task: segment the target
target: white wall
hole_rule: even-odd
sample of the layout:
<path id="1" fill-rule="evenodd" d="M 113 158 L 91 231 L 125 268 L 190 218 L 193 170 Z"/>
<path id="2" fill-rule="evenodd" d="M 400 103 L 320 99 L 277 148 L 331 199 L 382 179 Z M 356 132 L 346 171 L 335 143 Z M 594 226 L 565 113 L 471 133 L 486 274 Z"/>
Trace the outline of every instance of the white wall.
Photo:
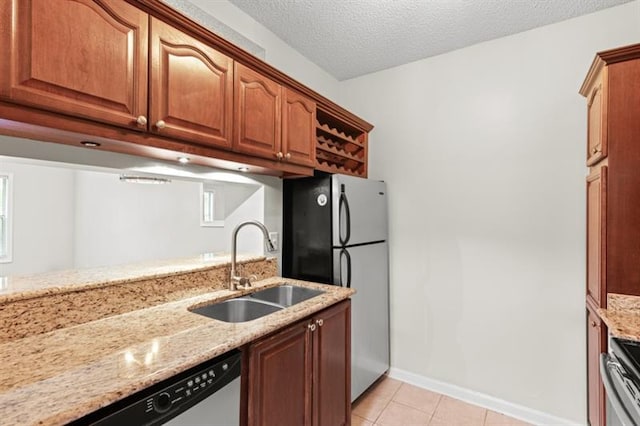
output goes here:
<path id="1" fill-rule="evenodd" d="M 343 82 L 340 87 L 343 104 L 376 125 L 370 139 L 370 178 L 384 179 L 389 185 L 392 367 L 454 385 L 577 422 L 586 424 L 585 277 L 585 167 L 586 107 L 578 90 L 596 51 L 640 41 L 640 1 Z"/>
<path id="2" fill-rule="evenodd" d="M 338 95 L 338 80 L 316 65 L 261 24 L 260 24 L 247 14 L 226 0 L 191 0 L 192 3 L 244 36 L 265 48 L 266 52 L 265 61 L 286 74 L 311 88 L 329 99 L 335 99 Z"/>
<path id="3" fill-rule="evenodd" d="M 13 163 L 0 158 L 0 171 L 13 173 L 12 235 L 13 239 L 12 263 L 0 263 L 0 276 L 25 274 L 73 268 L 74 254 L 73 248 L 74 234 L 74 174 L 73 170 Z"/>
<path id="4" fill-rule="evenodd" d="M 132 263 L 148 260 L 166 259 L 198 255 L 204 253 L 229 253 L 232 229 L 240 222 L 251 219 L 264 221 L 264 191 L 260 186 L 228 184 L 225 190 L 225 206 L 227 210 L 224 227 L 200 227 L 200 183 L 176 180 L 164 185 L 145 185 L 121 182 L 117 174 L 88 171 L 77 171 L 76 186 L 76 228 L 75 237 L 76 267 L 81 268 Z M 262 235 L 243 231 L 238 240 L 238 252 L 263 254 Z"/>

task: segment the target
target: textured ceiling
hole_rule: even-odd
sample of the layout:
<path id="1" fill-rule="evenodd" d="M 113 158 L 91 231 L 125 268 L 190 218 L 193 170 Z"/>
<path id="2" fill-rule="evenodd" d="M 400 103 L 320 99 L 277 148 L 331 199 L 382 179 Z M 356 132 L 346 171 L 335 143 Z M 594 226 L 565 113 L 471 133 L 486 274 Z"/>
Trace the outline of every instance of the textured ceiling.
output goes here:
<path id="1" fill-rule="evenodd" d="M 229 0 L 280 37 L 297 50 L 338 79 L 343 80 L 406 63 L 478 43 L 567 19 L 630 1 L 626 0 Z"/>

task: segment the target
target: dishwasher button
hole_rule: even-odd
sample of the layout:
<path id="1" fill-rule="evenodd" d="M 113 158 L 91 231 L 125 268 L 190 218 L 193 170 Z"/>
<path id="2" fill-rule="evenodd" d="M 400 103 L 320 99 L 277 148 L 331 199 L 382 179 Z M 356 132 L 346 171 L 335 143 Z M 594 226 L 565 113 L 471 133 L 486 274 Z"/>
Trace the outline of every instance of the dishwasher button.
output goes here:
<path id="1" fill-rule="evenodd" d="M 154 407 L 157 412 L 162 413 L 168 410 L 171 406 L 171 399 L 170 395 L 166 392 L 163 392 L 156 397 L 154 401 Z"/>
<path id="2" fill-rule="evenodd" d="M 194 383 L 192 382 L 194 381 L 190 380 L 187 382 L 187 386 L 190 387 L 192 387 Z"/>

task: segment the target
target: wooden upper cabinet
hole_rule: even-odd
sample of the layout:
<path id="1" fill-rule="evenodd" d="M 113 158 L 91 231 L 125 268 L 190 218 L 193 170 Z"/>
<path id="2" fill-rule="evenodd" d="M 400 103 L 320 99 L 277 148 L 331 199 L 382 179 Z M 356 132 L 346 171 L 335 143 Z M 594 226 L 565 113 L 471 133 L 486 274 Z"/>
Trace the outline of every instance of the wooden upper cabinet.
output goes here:
<path id="1" fill-rule="evenodd" d="M 607 156 L 607 123 L 606 119 L 607 113 L 607 98 L 606 94 L 607 84 L 606 78 L 607 74 L 607 68 L 601 69 L 591 85 L 587 103 L 588 113 L 588 123 L 587 164 L 592 165 L 598 162 Z"/>
<path id="2" fill-rule="evenodd" d="M 587 296 L 591 298 L 597 307 L 605 307 L 606 303 L 606 234 L 607 180 L 607 166 L 602 166 L 594 171 L 587 179 Z"/>
<path id="3" fill-rule="evenodd" d="M 589 112 L 588 133 L 590 176 L 587 181 L 588 190 L 587 267 L 587 283 L 588 293 L 598 307 L 606 307 L 606 293 L 640 295 L 640 91 L 640 43 L 598 53 L 580 90 L 581 94 L 586 98 Z"/>
<path id="4" fill-rule="evenodd" d="M 235 128 L 233 146 L 235 151 L 270 159 L 281 159 L 283 155 L 281 149 L 281 137 L 282 133 L 281 118 L 281 103 L 282 94 L 280 85 L 257 72 L 250 69 L 243 65 L 235 62 L 234 91 Z"/>
<path id="5" fill-rule="evenodd" d="M 230 149 L 232 144 L 233 60 L 203 43 L 152 17 L 151 22 L 151 73 L 150 96 L 150 130 L 164 136 L 191 141 L 197 143 Z"/>
<path id="6" fill-rule="evenodd" d="M 123 0 L 46 0 L 1 1 L 0 15 L 9 25 L 2 25 L 0 40 L 5 51 L 0 69 L 0 96 L 13 102 L 135 129 L 137 116 L 147 116 L 147 81 L 148 15 Z M 14 19 L 8 19 L 13 13 Z"/>
<path id="7" fill-rule="evenodd" d="M 283 88 L 283 95 L 282 118 L 283 125 L 282 136 L 282 150 L 285 161 L 312 167 L 315 165 L 315 140 L 316 118 L 316 104 L 309 99 L 287 88 Z"/>

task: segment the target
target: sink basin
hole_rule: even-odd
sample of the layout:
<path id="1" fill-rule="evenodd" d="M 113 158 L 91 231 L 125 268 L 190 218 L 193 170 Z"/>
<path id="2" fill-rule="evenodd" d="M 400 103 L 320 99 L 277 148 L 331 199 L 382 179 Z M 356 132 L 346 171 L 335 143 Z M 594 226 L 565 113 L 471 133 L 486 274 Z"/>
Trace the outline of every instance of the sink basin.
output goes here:
<path id="1" fill-rule="evenodd" d="M 324 293 L 324 291 L 290 285 L 279 285 L 281 286 L 265 289 L 249 295 L 250 298 L 270 302 L 286 307 L 288 307 Z"/>
<path id="2" fill-rule="evenodd" d="M 250 321 L 281 310 L 283 307 L 253 299 L 243 298 L 237 298 L 193 309 L 192 312 L 225 322 L 236 323 Z"/>

